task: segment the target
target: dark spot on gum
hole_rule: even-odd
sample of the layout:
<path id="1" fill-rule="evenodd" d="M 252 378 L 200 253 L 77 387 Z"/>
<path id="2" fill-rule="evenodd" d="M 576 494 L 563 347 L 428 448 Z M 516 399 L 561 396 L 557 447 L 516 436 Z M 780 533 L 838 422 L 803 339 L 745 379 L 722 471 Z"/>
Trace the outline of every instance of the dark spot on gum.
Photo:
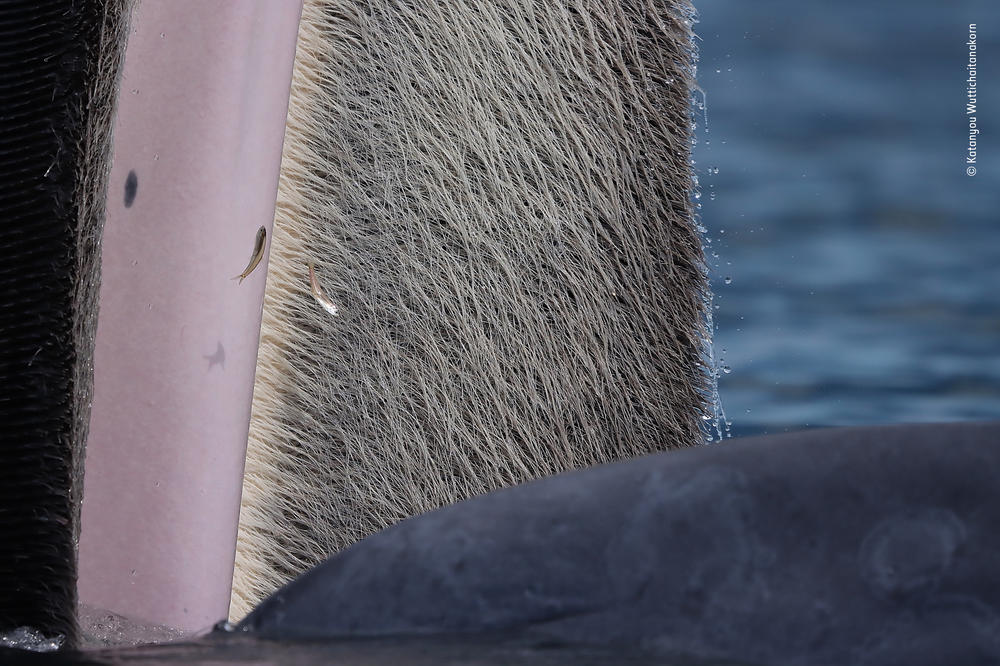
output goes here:
<path id="1" fill-rule="evenodd" d="M 125 207 L 128 208 L 132 206 L 136 196 L 138 184 L 138 179 L 135 170 L 130 170 L 125 181 L 124 202 Z"/>

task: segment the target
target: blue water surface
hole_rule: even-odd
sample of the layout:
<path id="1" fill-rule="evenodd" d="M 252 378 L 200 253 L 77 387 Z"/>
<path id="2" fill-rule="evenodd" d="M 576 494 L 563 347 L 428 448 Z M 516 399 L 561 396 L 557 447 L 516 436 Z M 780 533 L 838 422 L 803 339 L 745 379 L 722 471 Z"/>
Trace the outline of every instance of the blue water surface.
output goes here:
<path id="1" fill-rule="evenodd" d="M 698 3 L 699 84 L 706 94 L 707 114 L 699 113 L 695 157 L 715 302 L 715 354 L 719 358 L 721 403 L 736 435 L 818 426 L 1000 419 L 1000 121 L 1000 3 L 986 0 L 947 2 L 936 0 L 708 0 Z M 976 176 L 966 175 L 968 32 L 973 21 L 977 27 L 978 152 Z"/>

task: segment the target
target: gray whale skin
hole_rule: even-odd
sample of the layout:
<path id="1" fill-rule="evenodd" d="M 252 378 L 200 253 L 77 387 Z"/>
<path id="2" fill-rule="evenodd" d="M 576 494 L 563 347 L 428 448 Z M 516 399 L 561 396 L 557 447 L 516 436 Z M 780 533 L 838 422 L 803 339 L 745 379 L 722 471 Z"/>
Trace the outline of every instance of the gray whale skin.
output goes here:
<path id="1" fill-rule="evenodd" d="M 268 639 L 506 633 L 541 641 L 619 647 L 644 653 L 784 664 L 1000 664 L 1000 422 L 827 429 L 745 439 L 664 453 L 552 477 L 466 501 L 406 521 L 365 540 L 299 577 L 263 602 L 237 628 Z"/>

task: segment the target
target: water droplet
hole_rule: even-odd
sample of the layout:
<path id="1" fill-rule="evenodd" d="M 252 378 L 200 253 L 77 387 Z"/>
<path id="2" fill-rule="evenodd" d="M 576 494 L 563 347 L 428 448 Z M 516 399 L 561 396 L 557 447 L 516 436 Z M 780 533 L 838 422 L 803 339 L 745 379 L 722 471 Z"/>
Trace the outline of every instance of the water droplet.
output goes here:
<path id="1" fill-rule="evenodd" d="M 751 409 L 750 408 L 746 408 L 744 412 L 748 414 L 751 413 Z"/>
<path id="2" fill-rule="evenodd" d="M 136 574 L 136 569 L 131 569 L 130 574 L 131 576 L 135 576 Z"/>
<path id="3" fill-rule="evenodd" d="M 716 194 L 713 190 L 713 192 L 710 192 L 709 199 L 710 201 L 714 201 L 716 198 Z"/>
<path id="4" fill-rule="evenodd" d="M 52 652 L 60 649 L 65 639 L 65 635 L 58 635 L 52 638 L 48 638 L 36 630 L 28 627 L 20 627 L 0 633 L 0 648 L 13 648 L 35 652 Z"/>
<path id="5" fill-rule="evenodd" d="M 153 155 L 153 159 L 154 161 L 158 161 L 159 160 L 159 156 L 158 153 L 154 153 Z"/>
<path id="6" fill-rule="evenodd" d="M 136 95 L 140 94 L 139 93 L 139 89 L 135 88 L 130 90 L 131 94 Z"/>
<path id="7" fill-rule="evenodd" d="M 732 283 L 732 279 L 730 276 L 726 276 L 724 279 L 724 283 L 728 285 Z"/>
<path id="8" fill-rule="evenodd" d="M 161 39 L 165 38 L 165 33 L 160 31 L 159 36 Z"/>
<path id="9" fill-rule="evenodd" d="M 725 364 L 722 368 L 723 373 L 728 374 L 732 373 L 731 372 L 731 367 L 726 365 Z"/>

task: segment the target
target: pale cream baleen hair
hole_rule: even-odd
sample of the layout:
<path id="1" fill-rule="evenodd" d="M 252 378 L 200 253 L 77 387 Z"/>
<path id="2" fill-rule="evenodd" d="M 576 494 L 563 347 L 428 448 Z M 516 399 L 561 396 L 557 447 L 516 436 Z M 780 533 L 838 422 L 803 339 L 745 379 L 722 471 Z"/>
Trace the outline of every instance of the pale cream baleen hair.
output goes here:
<path id="1" fill-rule="evenodd" d="M 451 502 L 552 473 L 698 442 L 711 377 L 703 365 L 706 282 L 691 203 L 692 11 L 686 0 L 306 0 L 296 59 L 269 268 L 242 507 L 231 616 L 239 618 L 260 599 L 301 571 L 385 526 Z M 338 315 L 320 306 L 310 293 L 309 262 Z"/>

